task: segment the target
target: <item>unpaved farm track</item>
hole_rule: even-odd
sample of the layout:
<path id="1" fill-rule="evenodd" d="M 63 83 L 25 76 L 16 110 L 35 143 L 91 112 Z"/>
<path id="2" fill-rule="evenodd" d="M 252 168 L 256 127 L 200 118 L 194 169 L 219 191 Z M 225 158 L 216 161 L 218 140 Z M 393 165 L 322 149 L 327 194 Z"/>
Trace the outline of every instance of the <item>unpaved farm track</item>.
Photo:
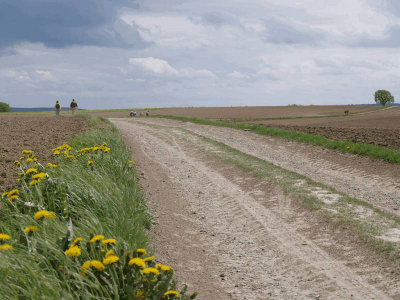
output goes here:
<path id="1" fill-rule="evenodd" d="M 316 212 L 308 211 L 301 202 L 284 194 L 280 188 L 233 165 L 222 161 L 209 153 L 203 145 L 197 144 L 190 131 L 224 143 L 232 147 L 308 176 L 316 176 L 318 182 L 325 180 L 346 192 L 355 194 L 362 200 L 375 202 L 393 212 L 397 212 L 399 195 L 396 189 L 400 184 L 378 161 L 373 177 L 369 172 L 371 165 L 361 158 L 355 169 L 352 164 L 345 164 L 357 159 L 346 154 L 337 161 L 329 158 L 331 154 L 326 150 L 299 144 L 224 128 L 218 128 L 158 119 L 135 120 L 111 119 L 119 129 L 126 143 L 132 151 L 139 172 L 143 170 L 145 174 L 140 179 L 158 223 L 152 231 L 156 256 L 164 262 L 173 266 L 180 281 L 188 284 L 191 290 L 199 289 L 201 299 L 400 299 L 399 273 L 395 263 L 387 261 L 368 246 L 360 241 L 348 228 L 331 224 Z M 374 183 L 367 192 L 363 190 L 369 183 Z M 382 178 L 389 181 L 382 187 Z M 190 132 L 181 130 L 177 127 L 186 129 Z"/>

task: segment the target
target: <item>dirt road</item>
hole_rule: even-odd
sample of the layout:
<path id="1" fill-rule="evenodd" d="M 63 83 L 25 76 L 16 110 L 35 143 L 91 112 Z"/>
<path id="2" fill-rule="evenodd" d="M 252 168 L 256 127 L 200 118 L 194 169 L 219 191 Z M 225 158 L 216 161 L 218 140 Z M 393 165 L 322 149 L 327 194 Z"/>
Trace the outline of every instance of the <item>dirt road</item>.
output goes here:
<path id="1" fill-rule="evenodd" d="M 335 191 L 327 191 L 322 187 L 314 187 L 308 191 L 319 198 L 327 206 L 326 211 L 338 211 L 340 207 L 332 199 L 340 199 L 346 193 L 394 213 L 398 213 L 400 177 L 397 169 L 383 163 L 353 156 L 347 153 L 339 155 L 327 150 L 225 128 L 219 128 L 159 119 L 111 119 L 121 132 L 126 143 L 130 148 L 139 173 L 145 171 L 140 181 L 158 223 L 152 230 L 155 255 L 174 268 L 180 281 L 189 285 L 189 290 L 199 290 L 199 299 L 400 299 L 400 278 L 398 262 L 389 261 L 365 243 L 346 225 L 339 225 L 326 219 L 326 215 L 317 210 L 309 210 L 304 203 L 289 193 L 280 185 L 282 181 L 281 168 L 271 165 L 264 168 L 270 168 L 273 176 L 257 176 L 262 164 L 269 162 L 335 188 Z M 292 175 L 295 186 L 307 186 L 311 184 L 305 179 Z M 240 161 L 241 154 L 237 150 L 252 155 L 260 165 L 254 165 L 249 159 Z M 391 238 L 397 243 L 397 228 L 390 228 Z M 368 211 L 366 207 L 350 205 L 362 214 Z M 251 167 L 256 168 L 255 172 L 250 172 Z"/>

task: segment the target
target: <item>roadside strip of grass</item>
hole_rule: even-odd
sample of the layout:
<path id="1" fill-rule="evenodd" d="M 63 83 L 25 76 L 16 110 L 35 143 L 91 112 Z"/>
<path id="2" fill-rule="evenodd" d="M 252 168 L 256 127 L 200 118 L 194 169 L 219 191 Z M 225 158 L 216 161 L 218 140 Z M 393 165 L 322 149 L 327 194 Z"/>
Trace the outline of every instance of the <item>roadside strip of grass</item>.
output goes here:
<path id="1" fill-rule="evenodd" d="M 157 125 L 142 123 L 141 124 L 160 129 L 169 130 L 177 130 L 185 133 L 185 139 L 226 162 L 231 163 L 246 171 L 251 172 L 254 176 L 262 178 L 280 187 L 288 195 L 296 199 L 300 199 L 309 209 L 318 211 L 329 220 L 336 223 L 348 225 L 359 235 L 360 239 L 373 246 L 378 252 L 382 252 L 391 259 L 400 259 L 400 242 L 390 242 L 388 235 L 392 230 L 400 230 L 400 217 L 394 215 L 376 208 L 370 203 L 351 197 L 328 186 L 314 181 L 307 177 L 275 165 L 257 157 L 242 152 L 223 143 L 214 140 L 189 130 L 178 127 Z"/>
<path id="2" fill-rule="evenodd" d="M 175 290 L 176 286 L 172 279 L 173 272 L 168 266 L 160 265 L 156 268 L 156 259 L 147 255 L 145 249 L 147 245 L 147 230 L 151 224 L 151 218 L 147 211 L 143 195 L 138 186 L 134 164 L 130 153 L 124 144 L 117 129 L 100 118 L 91 121 L 95 127 L 101 122 L 103 128 L 81 133 L 70 141 L 70 145 L 63 145 L 53 150 L 55 160 L 49 164 L 26 160 L 35 158 L 33 153 L 27 153 L 19 166 L 20 182 L 18 190 L 8 191 L 1 196 L 0 209 L 0 299 L 133 299 L 143 294 L 143 299 L 169 299 L 163 294 L 169 289 Z M 176 299 L 189 299 L 184 288 Z M 150 273 L 141 273 L 147 268 Z"/>
<path id="3" fill-rule="evenodd" d="M 382 159 L 391 163 L 400 163 L 400 151 L 363 143 L 356 143 L 348 141 L 342 141 L 325 138 L 325 137 L 302 132 L 274 128 L 256 124 L 234 123 L 221 120 L 214 120 L 191 117 L 187 117 L 166 115 L 153 115 L 152 117 L 159 118 L 163 118 L 205 125 L 225 127 L 241 130 L 251 131 L 258 134 L 283 138 L 290 140 L 324 147 L 329 149 L 333 149 L 377 158 Z"/>

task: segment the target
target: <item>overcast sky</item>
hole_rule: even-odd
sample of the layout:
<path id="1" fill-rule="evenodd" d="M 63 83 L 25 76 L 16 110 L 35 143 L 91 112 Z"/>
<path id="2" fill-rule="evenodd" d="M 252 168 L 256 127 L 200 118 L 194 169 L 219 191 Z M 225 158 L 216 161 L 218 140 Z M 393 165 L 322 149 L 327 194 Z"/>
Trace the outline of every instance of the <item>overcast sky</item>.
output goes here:
<path id="1" fill-rule="evenodd" d="M 194 106 L 237 106 L 307 104 L 350 104 L 373 103 L 373 94 L 378 89 L 388 89 L 395 97 L 395 103 L 400 95 L 400 1 L 392 0 L 152 0 L 0 0 L 0 99 L 16 107 L 53 106 L 57 99 L 66 107 L 74 97 L 82 108 L 116 108 Z"/>

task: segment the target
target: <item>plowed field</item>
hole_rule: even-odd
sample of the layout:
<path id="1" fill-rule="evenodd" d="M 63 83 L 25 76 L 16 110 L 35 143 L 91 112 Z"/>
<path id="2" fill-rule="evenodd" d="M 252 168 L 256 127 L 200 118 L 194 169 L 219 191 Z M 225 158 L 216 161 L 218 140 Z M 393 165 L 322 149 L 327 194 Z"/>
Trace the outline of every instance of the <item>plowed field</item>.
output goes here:
<path id="1" fill-rule="evenodd" d="M 20 154 L 23 149 L 33 150 L 36 154 L 39 162 L 44 163 L 51 161 L 51 149 L 63 143 L 67 143 L 70 138 L 87 128 L 87 123 L 84 118 L 65 116 L 56 117 L 55 115 L 45 114 L 34 114 L 30 115 L 0 115 L 0 191 L 4 191 L 15 186 L 16 180 L 16 170 L 12 163 L 20 158 Z"/>

